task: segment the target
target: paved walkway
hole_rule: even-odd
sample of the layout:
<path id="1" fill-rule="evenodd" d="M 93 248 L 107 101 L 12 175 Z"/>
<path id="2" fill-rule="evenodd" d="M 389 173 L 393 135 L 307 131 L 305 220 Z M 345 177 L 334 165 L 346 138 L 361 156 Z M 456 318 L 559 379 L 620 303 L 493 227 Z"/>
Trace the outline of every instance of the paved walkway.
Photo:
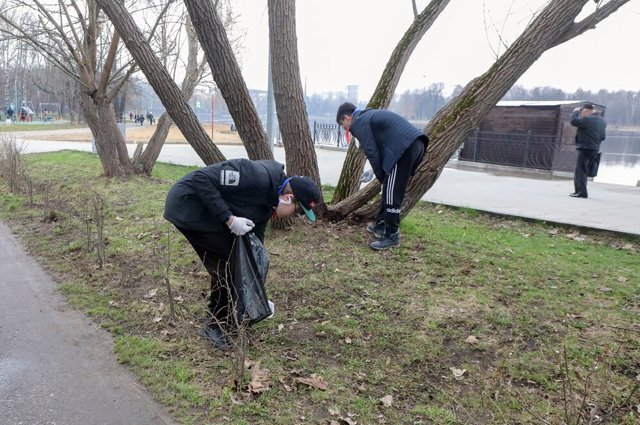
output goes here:
<path id="1" fill-rule="evenodd" d="M 0 221 L 0 331 L 0 425 L 165 425 L 174 423 L 163 410 L 137 382 L 132 374 L 116 362 L 112 353 L 112 340 L 107 332 L 99 328 L 79 312 L 71 310 L 58 292 L 56 283 L 52 281 L 12 235 L 7 227 Z"/>
<path id="2" fill-rule="evenodd" d="M 568 196 L 573 190 L 573 180 L 552 180 L 506 176 L 477 171 L 466 171 L 447 168 L 425 197 L 429 201 L 501 214 L 618 232 L 640 236 L 640 187 L 626 186 L 588 182 L 589 199 L 573 198 Z"/>

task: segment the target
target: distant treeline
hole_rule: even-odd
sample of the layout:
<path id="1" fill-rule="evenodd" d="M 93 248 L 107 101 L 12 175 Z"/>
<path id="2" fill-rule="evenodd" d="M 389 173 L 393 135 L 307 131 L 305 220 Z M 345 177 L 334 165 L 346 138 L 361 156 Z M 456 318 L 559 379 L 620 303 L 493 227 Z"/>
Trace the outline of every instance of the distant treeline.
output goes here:
<path id="1" fill-rule="evenodd" d="M 536 87 L 531 90 L 517 84 L 504 96 L 503 100 L 579 100 L 589 101 L 606 106 L 605 118 L 609 124 L 623 126 L 640 126 L 640 92 L 628 91 L 623 90 L 615 91 L 600 90 L 596 92 L 578 90 L 572 93 L 550 87 Z M 426 121 L 432 118 L 438 110 L 459 93 L 464 88 L 458 84 L 450 95 L 444 95 L 444 83 L 435 83 L 424 89 L 408 90 L 394 97 L 389 108 L 413 121 Z M 344 93 L 329 93 L 331 94 L 319 95 L 315 94 L 307 97 L 307 108 L 309 115 L 331 117 L 335 112 L 340 104 L 345 101 L 353 101 L 353 99 L 347 99 Z M 365 107 L 365 103 L 358 106 Z"/>

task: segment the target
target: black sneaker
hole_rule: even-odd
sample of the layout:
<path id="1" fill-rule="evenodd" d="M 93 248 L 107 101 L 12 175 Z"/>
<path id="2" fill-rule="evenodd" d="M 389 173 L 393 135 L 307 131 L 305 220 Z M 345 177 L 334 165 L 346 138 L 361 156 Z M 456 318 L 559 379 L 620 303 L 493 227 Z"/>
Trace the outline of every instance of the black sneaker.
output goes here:
<path id="1" fill-rule="evenodd" d="M 372 233 L 377 239 L 380 239 L 384 237 L 386 230 L 386 226 L 384 222 L 380 222 L 376 223 L 372 223 L 368 224 L 366 228 L 368 232 Z"/>
<path id="2" fill-rule="evenodd" d="M 201 328 L 198 334 L 202 337 L 207 340 L 217 349 L 223 350 L 231 347 L 231 343 L 229 341 L 227 337 L 223 332 L 221 328 L 217 325 L 212 324 Z"/>
<path id="3" fill-rule="evenodd" d="M 399 246 L 400 244 L 400 233 L 398 230 L 396 233 L 389 235 L 384 235 L 384 237 L 378 240 L 371 243 L 370 247 L 375 250 L 383 250 Z"/>

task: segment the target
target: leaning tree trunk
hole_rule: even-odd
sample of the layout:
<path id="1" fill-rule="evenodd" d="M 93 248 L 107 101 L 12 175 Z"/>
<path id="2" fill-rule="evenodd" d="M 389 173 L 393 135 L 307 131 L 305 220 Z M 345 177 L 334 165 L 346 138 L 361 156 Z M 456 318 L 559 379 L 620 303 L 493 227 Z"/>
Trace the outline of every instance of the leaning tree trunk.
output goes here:
<path id="1" fill-rule="evenodd" d="M 399 42 L 388 61 L 380 80 L 369 102 L 367 107 L 379 109 L 388 107 L 405 66 L 418 43 L 426 32 L 444 9 L 449 4 L 450 0 L 432 0 L 426 8 L 416 17 Z M 366 159 L 364 154 L 351 143 L 347 152 L 338 184 L 334 193 L 333 202 L 337 203 L 347 198 L 358 190 L 360 185 L 359 178 L 362 173 Z M 378 185 L 379 191 L 379 183 L 373 182 Z M 415 9 L 415 1 L 413 4 Z"/>
<path id="2" fill-rule="evenodd" d="M 222 161 L 226 158 L 213 143 L 193 112 L 188 102 L 184 100 L 178 87 L 168 72 L 162 65 L 161 61 L 156 57 L 129 13 L 121 3 L 107 0 L 95 0 L 108 16 L 133 57 L 167 110 L 187 140 L 206 165 Z"/>
<path id="3" fill-rule="evenodd" d="M 192 22 L 204 51 L 215 81 L 228 107 L 230 113 L 234 121 L 239 135 L 250 159 L 274 159 L 267 140 L 267 136 L 251 98 L 249 92 L 234 55 L 223 24 L 216 11 L 213 2 L 197 0 L 184 0 Z"/>
<path id="4" fill-rule="evenodd" d="M 166 111 L 161 114 L 158 120 L 155 130 L 146 147 L 139 157 L 134 158 L 134 165 L 136 172 L 150 175 L 163 147 L 173 122 Z M 204 63 L 200 67 L 198 64 L 198 43 L 196 34 L 190 19 L 186 19 L 186 26 L 188 49 L 187 67 L 181 88 L 182 95 L 186 102 L 192 95 L 203 73 Z"/>
<path id="5" fill-rule="evenodd" d="M 104 98 L 95 98 L 84 92 L 81 93 L 81 105 L 85 118 L 94 138 L 98 155 L 101 161 L 106 176 L 124 176 L 133 174 L 133 166 L 129 158 L 124 138 L 119 130 L 116 122 L 115 115 L 110 103 Z"/>
<path id="6" fill-rule="evenodd" d="M 410 182 L 402 209 L 405 216 L 435 182 L 449 159 L 455 151 L 472 132 L 520 77 L 547 50 L 581 34 L 613 13 L 629 0 L 614 0 L 605 5 L 579 23 L 573 22 L 588 0 L 557 0 L 548 4 L 504 54 L 486 73 L 470 82 L 461 93 L 436 114 L 424 130 L 430 137 L 428 152 Z M 334 219 L 374 217 L 377 209 L 377 205 L 363 205 L 375 196 L 372 190 L 350 197 L 331 208 Z"/>

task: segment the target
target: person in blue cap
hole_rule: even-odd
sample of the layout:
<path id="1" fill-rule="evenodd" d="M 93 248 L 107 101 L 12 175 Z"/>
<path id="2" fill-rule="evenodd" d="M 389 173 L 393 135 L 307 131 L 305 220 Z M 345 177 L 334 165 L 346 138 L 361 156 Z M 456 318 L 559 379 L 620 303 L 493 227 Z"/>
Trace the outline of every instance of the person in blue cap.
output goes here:
<path id="1" fill-rule="evenodd" d="M 313 223 L 316 219 L 313 208 L 321 202 L 320 187 L 308 177 L 294 176 L 288 177 L 285 173 L 283 164 L 273 160 L 232 159 L 195 170 L 177 181 L 170 190 L 165 203 L 164 218 L 173 224 L 189 241 L 211 276 L 211 289 L 208 307 L 210 318 L 200 334 L 218 348 L 228 347 L 226 326 L 231 326 L 229 306 L 230 302 L 228 282 L 233 282 L 233 259 L 231 254 L 235 235 L 244 235 L 252 231 L 263 243 L 265 230 L 270 217 L 288 217 L 296 214 L 305 215 Z"/>

